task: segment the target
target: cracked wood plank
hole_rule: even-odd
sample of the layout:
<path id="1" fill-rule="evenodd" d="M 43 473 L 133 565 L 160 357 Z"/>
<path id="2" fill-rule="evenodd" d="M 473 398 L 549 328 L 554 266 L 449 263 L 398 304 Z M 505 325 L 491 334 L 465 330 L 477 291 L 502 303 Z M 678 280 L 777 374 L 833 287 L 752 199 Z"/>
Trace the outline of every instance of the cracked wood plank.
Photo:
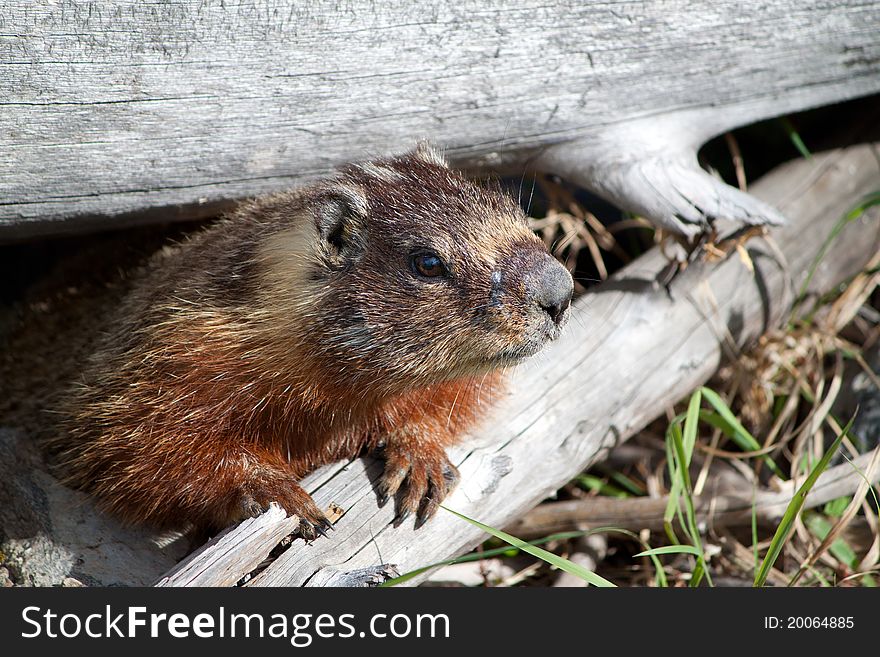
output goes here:
<path id="1" fill-rule="evenodd" d="M 286 512 L 273 502 L 267 511 L 258 517 L 248 519 L 228 529 L 204 545 L 167 573 L 155 585 L 160 587 L 175 586 L 234 586 L 247 574 L 256 570 L 269 555 L 270 551 L 295 530 L 299 521 L 297 516 L 287 516 Z"/>
<path id="2" fill-rule="evenodd" d="M 425 0 L 403 3 L 272 0 L 181 0 L 171 3 L 144 3 L 137 0 L 10 0 L 0 18 L 0 240 L 213 215 L 234 199 L 280 189 L 324 175 L 338 164 L 371 155 L 407 150 L 420 137 L 435 140 L 461 165 L 522 171 L 527 162 L 567 176 L 618 204 L 674 229 L 690 233 L 713 216 L 758 223 L 781 219 L 776 210 L 703 175 L 696 164 L 695 149 L 713 135 L 761 119 L 880 92 L 880 3 L 848 0 L 789 0 L 771 3 L 718 0 L 548 4 L 538 1 L 482 0 L 442 3 Z"/>

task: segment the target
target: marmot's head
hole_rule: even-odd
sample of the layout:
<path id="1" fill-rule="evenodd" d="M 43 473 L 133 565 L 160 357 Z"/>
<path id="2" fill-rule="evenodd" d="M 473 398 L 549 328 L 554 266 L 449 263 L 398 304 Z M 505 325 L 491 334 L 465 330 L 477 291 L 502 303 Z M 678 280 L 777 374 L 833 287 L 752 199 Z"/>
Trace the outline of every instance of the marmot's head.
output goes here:
<path id="1" fill-rule="evenodd" d="M 290 331 L 290 341 L 319 368 L 335 372 L 335 380 L 399 390 L 467 375 L 479 375 L 537 353 L 545 343 L 556 338 L 568 317 L 573 284 L 570 275 L 527 226 L 525 215 L 515 201 L 498 190 L 479 187 L 450 169 L 439 154 L 423 143 L 407 155 L 346 166 L 336 179 L 308 188 L 288 228 L 270 237 L 264 249 L 265 274 L 274 305 L 285 309 L 275 330 Z"/>

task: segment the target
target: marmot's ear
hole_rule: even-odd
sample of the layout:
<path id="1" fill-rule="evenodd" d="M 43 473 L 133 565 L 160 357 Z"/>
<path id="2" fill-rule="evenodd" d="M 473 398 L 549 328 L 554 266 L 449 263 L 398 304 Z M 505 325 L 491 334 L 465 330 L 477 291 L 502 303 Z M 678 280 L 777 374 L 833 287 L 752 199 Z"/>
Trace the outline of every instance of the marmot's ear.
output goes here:
<path id="1" fill-rule="evenodd" d="M 365 223 L 368 211 L 368 203 L 361 189 L 350 185 L 334 184 L 327 187 L 317 198 L 315 217 L 317 233 L 324 251 L 330 262 L 338 264 L 362 251 L 365 246 Z"/>
<path id="2" fill-rule="evenodd" d="M 439 149 L 430 142 L 426 140 L 420 140 L 413 151 L 414 156 L 430 164 L 446 168 L 448 168 L 448 164 Z"/>

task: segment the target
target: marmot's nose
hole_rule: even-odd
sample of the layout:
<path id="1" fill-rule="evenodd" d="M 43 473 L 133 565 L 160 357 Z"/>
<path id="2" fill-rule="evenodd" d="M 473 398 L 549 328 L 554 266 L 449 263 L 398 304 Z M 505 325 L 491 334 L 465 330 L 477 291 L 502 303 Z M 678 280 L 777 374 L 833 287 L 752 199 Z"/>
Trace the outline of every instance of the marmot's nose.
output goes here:
<path id="1" fill-rule="evenodd" d="M 561 325 L 567 318 L 567 311 L 569 307 L 573 290 L 573 280 L 567 269 L 551 256 L 547 255 L 536 267 L 532 279 L 534 286 L 532 292 L 534 299 L 556 324 Z"/>

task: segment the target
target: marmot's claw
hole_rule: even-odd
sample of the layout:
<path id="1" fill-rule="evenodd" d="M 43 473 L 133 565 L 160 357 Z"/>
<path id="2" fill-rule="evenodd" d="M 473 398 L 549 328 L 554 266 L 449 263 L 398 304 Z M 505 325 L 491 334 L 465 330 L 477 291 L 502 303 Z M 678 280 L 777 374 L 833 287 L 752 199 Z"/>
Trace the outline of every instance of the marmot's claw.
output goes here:
<path id="1" fill-rule="evenodd" d="M 404 508 L 397 516 L 393 522 L 393 526 L 396 527 L 402 525 L 411 514 L 410 510 Z"/>
<path id="2" fill-rule="evenodd" d="M 395 496 L 406 478 L 410 470 L 409 463 L 402 464 L 395 467 L 392 466 L 392 456 L 386 460 L 386 467 L 379 486 L 379 503 L 382 507 L 391 497 Z"/>
<path id="3" fill-rule="evenodd" d="M 432 502 L 433 501 L 426 498 L 423 508 L 429 504 L 433 504 L 434 510 L 428 513 L 420 509 L 420 511 L 416 517 L 415 528 L 417 529 L 424 525 L 430 517 L 432 517 L 436 511 L 438 504 Z"/>
<path id="4" fill-rule="evenodd" d="M 447 462 L 442 471 L 442 478 L 439 482 L 432 478 L 429 482 L 428 492 L 422 500 L 416 520 L 415 528 L 418 528 L 425 524 L 429 519 L 435 515 L 442 501 L 449 492 L 454 489 L 460 478 L 458 470 L 453 466 Z M 442 486 L 438 484 L 442 482 Z"/>
<path id="5" fill-rule="evenodd" d="M 254 479 L 243 486 L 241 502 L 243 513 L 251 515 L 259 515 L 273 502 L 279 504 L 289 516 L 299 516 L 299 523 L 293 534 L 301 537 L 307 541 L 314 541 L 318 535 L 327 536 L 325 530 L 333 526 L 311 497 L 289 474 L 268 468 L 252 472 Z"/>
<path id="6" fill-rule="evenodd" d="M 392 442 L 386 446 L 383 455 L 386 460 L 385 472 L 379 483 L 379 504 L 383 506 L 391 496 L 398 496 L 398 513 L 393 524 L 399 526 L 411 515 L 416 514 L 416 528 L 420 527 L 435 514 L 440 503 L 455 486 L 459 479 L 458 470 L 448 461 L 444 449 L 423 444 L 401 446 Z"/>
<path id="7" fill-rule="evenodd" d="M 256 517 L 263 513 L 266 509 L 266 507 L 259 503 L 252 495 L 246 493 L 241 497 L 240 505 L 243 517 Z"/>
<path id="8" fill-rule="evenodd" d="M 305 518 L 301 518 L 295 533 L 308 542 L 312 542 L 319 536 L 328 537 L 327 529 L 333 529 L 332 525 L 328 519 L 324 518 L 312 521 Z"/>

